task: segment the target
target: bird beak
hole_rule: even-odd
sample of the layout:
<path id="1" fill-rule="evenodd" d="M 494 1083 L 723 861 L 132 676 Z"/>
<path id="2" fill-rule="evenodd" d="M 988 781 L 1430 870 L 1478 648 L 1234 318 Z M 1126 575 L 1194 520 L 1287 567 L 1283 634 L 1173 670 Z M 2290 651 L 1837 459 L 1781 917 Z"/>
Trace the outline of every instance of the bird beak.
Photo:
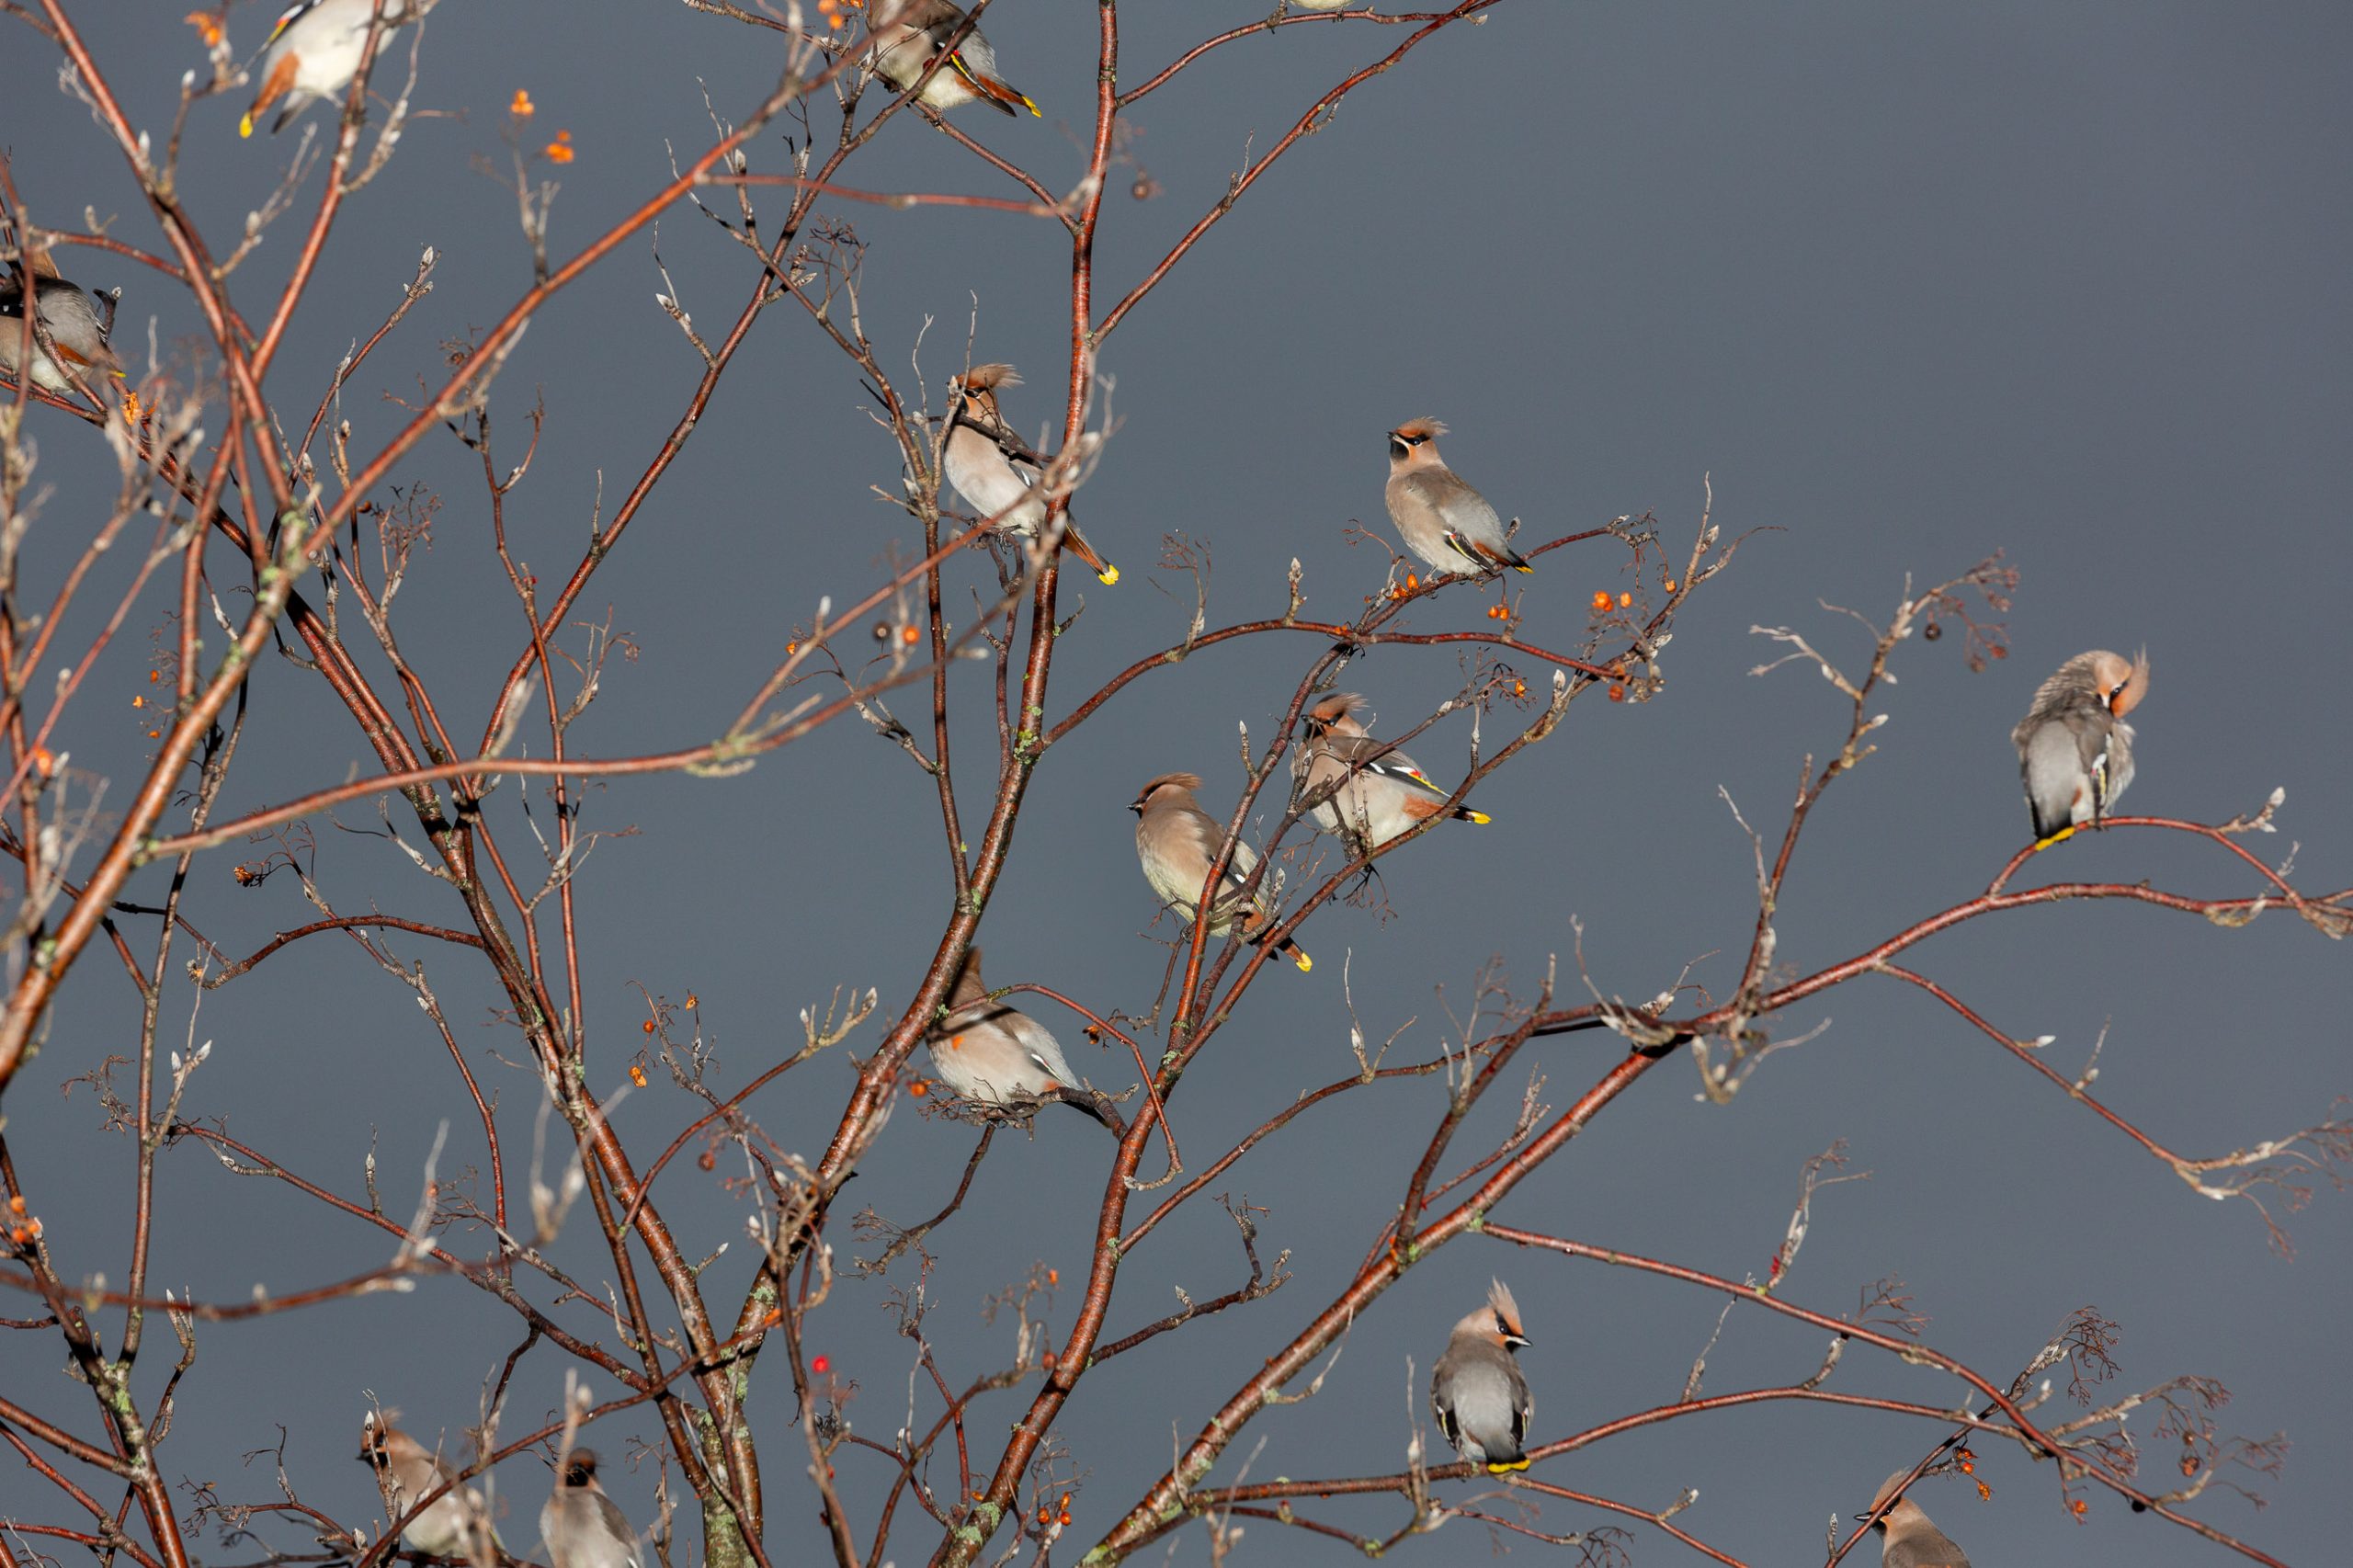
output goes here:
<path id="1" fill-rule="evenodd" d="M 1525 1335 L 1518 1334 L 1509 1334 L 1505 1336 L 1505 1342 L 1507 1346 L 1515 1348 L 1532 1346 L 1533 1341 Z"/>

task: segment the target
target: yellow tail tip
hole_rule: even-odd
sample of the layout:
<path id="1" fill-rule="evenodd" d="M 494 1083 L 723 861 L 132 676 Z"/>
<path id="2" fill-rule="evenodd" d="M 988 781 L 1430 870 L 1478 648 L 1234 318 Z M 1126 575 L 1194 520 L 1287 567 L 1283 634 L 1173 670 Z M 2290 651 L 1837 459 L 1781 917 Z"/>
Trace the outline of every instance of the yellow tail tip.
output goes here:
<path id="1" fill-rule="evenodd" d="M 1313 968 L 1313 960 L 1303 949 L 1295 952 L 1294 961 L 1299 970 L 1303 973 L 1311 971 Z"/>
<path id="2" fill-rule="evenodd" d="M 2032 852 L 2040 852 L 2054 846 L 2073 836 L 2077 830 L 2075 825 L 2071 824 L 2057 832 L 2039 840 L 2034 844 Z"/>
<path id="3" fill-rule="evenodd" d="M 1107 563 L 1098 575 L 1099 582 L 1105 585 L 1114 585 L 1120 581 L 1120 575 L 1119 569 L 1114 565 Z"/>
<path id="4" fill-rule="evenodd" d="M 1535 570 L 1532 565 L 1523 562 L 1514 562 L 1514 569 L 1519 573 L 1532 574 Z"/>
<path id="5" fill-rule="evenodd" d="M 1018 95 L 1023 104 L 1035 118 L 1042 118 L 1042 114 L 1036 105 L 1025 96 Z"/>
<path id="6" fill-rule="evenodd" d="M 1490 1474 L 1500 1475 L 1510 1472 L 1526 1471 L 1530 1468 L 1531 1460 L 1524 1457 L 1517 1461 L 1506 1463 L 1489 1462 L 1484 1467 Z"/>
<path id="7" fill-rule="evenodd" d="M 1466 820 L 1475 824 L 1483 825 L 1489 824 L 1493 819 L 1485 813 L 1473 811 L 1470 811 L 1465 813 Z"/>
<path id="8" fill-rule="evenodd" d="M 239 128 L 239 134 L 241 138 L 250 138 L 254 130 L 254 119 L 249 112 L 241 118 Z"/>

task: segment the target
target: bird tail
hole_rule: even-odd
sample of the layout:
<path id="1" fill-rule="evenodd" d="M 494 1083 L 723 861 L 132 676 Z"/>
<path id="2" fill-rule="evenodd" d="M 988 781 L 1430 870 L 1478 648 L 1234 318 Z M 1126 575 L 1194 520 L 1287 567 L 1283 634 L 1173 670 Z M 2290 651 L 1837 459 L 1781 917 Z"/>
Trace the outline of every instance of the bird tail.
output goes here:
<path id="1" fill-rule="evenodd" d="M 1277 945 L 1276 950 L 1291 960 L 1302 973 L 1311 972 L 1313 966 L 1312 958 L 1287 937 Z"/>
<path id="2" fill-rule="evenodd" d="M 1488 1461 L 1484 1467 L 1491 1475 L 1501 1475 L 1508 1472 L 1522 1471 L 1530 1468 L 1531 1460 L 1524 1455 L 1516 1460 L 1507 1462 Z"/>
<path id="3" fill-rule="evenodd" d="M 1097 576 L 1106 586 L 1118 584 L 1120 574 L 1117 567 L 1105 561 L 1085 539 L 1074 523 L 1066 526 L 1063 536 L 1063 546 L 1080 558 Z"/>
<path id="4" fill-rule="evenodd" d="M 1019 110 L 1016 106 L 1028 108 L 1033 117 L 1043 118 L 1032 101 L 1001 79 L 979 74 L 971 69 L 960 51 L 950 57 L 949 64 L 977 96 L 1009 116 L 1017 117 Z"/>
<path id="5" fill-rule="evenodd" d="M 1453 815 L 1457 819 L 1483 825 L 1490 824 L 1492 819 L 1486 814 L 1465 806 L 1456 808 Z"/>

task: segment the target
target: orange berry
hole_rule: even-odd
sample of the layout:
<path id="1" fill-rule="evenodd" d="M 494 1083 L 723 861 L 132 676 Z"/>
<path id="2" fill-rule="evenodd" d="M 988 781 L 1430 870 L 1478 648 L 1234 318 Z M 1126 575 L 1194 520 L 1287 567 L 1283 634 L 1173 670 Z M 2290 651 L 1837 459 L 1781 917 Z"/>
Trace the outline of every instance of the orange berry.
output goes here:
<path id="1" fill-rule="evenodd" d="M 904 644 L 912 646 L 919 641 L 920 630 L 912 624 L 902 629 L 901 639 Z"/>
<path id="2" fill-rule="evenodd" d="M 143 708 L 145 699 L 142 694 L 135 695 L 131 706 L 135 709 Z"/>
<path id="3" fill-rule="evenodd" d="M 2070 1506 L 2073 1512 L 2080 1517 L 2087 1512 L 2087 1504 L 2086 1500 L 2079 1498 L 2072 1501 Z"/>
<path id="4" fill-rule="evenodd" d="M 1608 688 L 1608 699 L 1612 702 L 1621 702 L 1625 700 L 1626 693 L 1622 684 L 1613 683 Z"/>
<path id="5" fill-rule="evenodd" d="M 1067 1527 L 1072 1523 L 1071 1516 L 1066 1510 L 1059 1515 L 1058 1521 L 1061 1526 Z"/>
<path id="6" fill-rule="evenodd" d="M 1665 579 L 1664 585 L 1665 589 L 1667 593 L 1672 594 L 1677 591 L 1677 580 L 1671 576 Z"/>
<path id="7" fill-rule="evenodd" d="M 1409 572 L 1406 580 L 1406 585 L 1409 589 L 1417 588 L 1419 585 L 1417 574 Z"/>
<path id="8" fill-rule="evenodd" d="M 27 1205 L 25 1199 L 20 1194 L 12 1196 L 9 1199 L 8 1208 L 14 1212 L 20 1215 L 26 1212 Z"/>
<path id="9" fill-rule="evenodd" d="M 647 1077 L 642 1065 L 632 1063 L 630 1069 L 630 1075 L 635 1085 L 641 1088 L 647 1085 Z"/>
<path id="10" fill-rule="evenodd" d="M 196 28 L 206 47 L 210 49 L 219 44 L 222 35 L 218 20 L 208 13 L 199 11 L 190 13 L 184 18 L 187 24 Z"/>
<path id="11" fill-rule="evenodd" d="M 1619 597 L 1620 608 L 1631 608 L 1631 592 L 1621 592 Z"/>
<path id="12" fill-rule="evenodd" d="M 568 131 L 560 131 L 555 140 L 543 148 L 544 154 L 550 161 L 558 165 L 567 165 L 574 160 L 575 154 L 571 143 Z"/>
<path id="13" fill-rule="evenodd" d="M 510 115 L 519 119 L 528 119 L 537 111 L 526 89 L 517 88 L 509 106 Z"/>
<path id="14" fill-rule="evenodd" d="M 1990 1486 L 1981 1480 L 1976 1483 L 1978 1492 L 1982 1502 L 1990 1500 L 1991 1493 Z"/>
<path id="15" fill-rule="evenodd" d="M 642 1032 L 650 1035 L 655 1031 L 656 1026 L 655 1021 L 650 1018 L 642 1023 Z"/>
<path id="16" fill-rule="evenodd" d="M 1524 681 L 1515 681 L 1513 695 L 1517 698 L 1526 696 L 1526 687 Z"/>
<path id="17" fill-rule="evenodd" d="M 699 1156 L 698 1165 L 701 1170 L 708 1172 L 715 1169 L 716 1156 L 712 1151 L 706 1150 Z"/>
<path id="18" fill-rule="evenodd" d="M 151 684 L 160 681 L 160 670 L 151 670 L 149 677 Z"/>
<path id="19" fill-rule="evenodd" d="M 912 1095 L 917 1097 L 923 1097 L 927 1095 L 929 1086 L 926 1080 L 917 1078 L 910 1084 L 909 1090 Z"/>
<path id="20" fill-rule="evenodd" d="M 1058 1268 L 1049 1268 L 1048 1277 L 1050 1287 L 1059 1285 L 1059 1273 Z"/>
<path id="21" fill-rule="evenodd" d="M 812 1359 L 810 1365 L 812 1371 L 821 1376 L 830 1373 L 830 1362 L 827 1357 L 821 1354 Z"/>
<path id="22" fill-rule="evenodd" d="M 152 729 L 147 732 L 147 738 L 160 738 L 160 729 Z"/>
<path id="23" fill-rule="evenodd" d="M 698 996 L 690 992 L 686 1000 L 685 1005 L 689 1008 L 694 1008 L 698 1006 Z"/>
<path id="24" fill-rule="evenodd" d="M 1607 613 L 1612 606 L 1611 596 L 1605 590 L 1596 590 L 1591 602 L 1593 613 L 1597 615 Z"/>
<path id="25" fill-rule="evenodd" d="M 37 746 L 34 750 L 31 760 L 36 769 L 44 776 L 51 774 L 54 767 L 54 756 L 46 746 Z"/>

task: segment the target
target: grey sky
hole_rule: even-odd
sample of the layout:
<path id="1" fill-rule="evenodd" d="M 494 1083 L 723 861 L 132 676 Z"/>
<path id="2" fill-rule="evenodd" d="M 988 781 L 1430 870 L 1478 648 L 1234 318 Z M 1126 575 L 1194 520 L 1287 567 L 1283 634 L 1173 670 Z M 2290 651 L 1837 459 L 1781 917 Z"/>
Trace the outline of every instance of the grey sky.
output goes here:
<path id="1" fill-rule="evenodd" d="M 1479 795 L 1495 825 L 1439 832 L 1386 862 L 1387 921 L 1335 905 L 1301 933 L 1315 973 L 1271 972 L 1187 1079 L 1172 1114 L 1195 1169 L 1299 1094 L 1351 1068 L 1341 977 L 1358 1013 L 1415 1058 L 1496 954 L 1530 997 L 1558 953 L 1569 985 L 1573 916 L 1596 984 L 1646 998 L 1704 954 L 1695 977 L 1721 992 L 1755 919 L 1749 847 L 1716 792 L 1777 835 L 1802 759 L 1836 744 L 1837 696 L 1802 666 L 1751 679 L 1788 624 L 1847 658 L 1866 645 L 1819 599 L 1885 619 L 1906 574 L 1925 587 L 2002 550 L 2021 571 L 2010 656 L 1970 674 L 1956 637 L 1900 653 L 1879 750 L 1815 819 L 1779 922 L 1782 958 L 1802 972 L 1976 892 L 2026 837 L 2009 727 L 2069 653 L 2147 645 L 2152 692 L 2129 809 L 2207 822 L 2286 788 L 2279 835 L 2249 846 L 2315 891 L 2352 882 L 2342 452 L 2353 413 L 2353 24 L 2340 6 L 1507 5 L 1354 95 L 1275 169 L 1109 340 L 1120 429 L 1077 504 L 1124 582 L 1068 577 L 1051 717 L 1183 631 L 1189 589 L 1154 567 L 1161 535 L 1207 540 L 1215 622 L 1278 613 L 1296 555 L 1313 614 L 1345 618 L 1379 585 L 1382 431 L 1433 414 L 1453 427 L 1444 449 L 1524 541 L 1655 512 L 1688 550 L 1707 479 L 1727 533 L 1769 527 L 1675 628 L 1665 693 L 1645 706 L 1580 699 L 1561 733 Z M 1680 1062 L 1647 1077 L 1505 1206 L 1515 1222 L 1741 1278 L 1779 1245 L 1803 1162 L 1836 1139 L 1872 1178 L 1821 1196 L 1785 1296 L 1830 1313 L 1891 1273 L 1932 1318 L 1926 1337 L 2006 1377 L 2072 1311 L 2094 1303 L 2123 1324 L 2118 1392 L 2181 1373 L 2219 1378 L 2227 1428 L 2297 1445 L 2261 1513 L 2218 1492 L 2199 1514 L 2289 1562 L 2340 1558 L 2353 1516 L 2343 1302 L 2353 1289 L 2353 1209 L 2324 1188 L 2276 1257 L 2254 1210 L 2211 1202 L 1931 1002 L 1883 980 L 1777 1021 L 1820 1039 L 1772 1058 L 1728 1108 L 1698 1102 Z M 862 1057 L 906 997 L 949 907 L 933 785 L 853 720 L 724 780 L 631 778 L 590 790 L 584 824 L 640 833 L 601 844 L 580 881 L 591 1077 L 609 1091 L 642 1042 L 642 985 L 698 996 L 729 1086 L 798 1044 L 801 1008 L 879 987 Z M 518 86 L 539 104 L 532 140 L 568 129 L 579 154 L 555 208 L 551 250 L 570 256 L 774 83 L 777 52 L 749 28 L 660 4 L 444 6 L 431 17 L 419 104 L 383 178 L 355 201 L 270 390 L 288 423 L 305 419 L 345 349 L 437 245 L 437 286 L 345 403 L 363 450 L 405 419 L 443 340 L 496 319 L 529 284 L 510 196 L 472 172 Z M 846 600 L 914 535 L 868 488 L 898 480 L 853 369 L 790 305 L 761 321 L 677 466 L 583 606 L 634 644 L 611 668 L 574 751 L 604 757 L 710 740 L 820 597 Z M 1967 925 L 1915 954 L 1920 969 L 2074 1072 L 2104 1028 L 2099 1093 L 2156 1139 L 2215 1155 L 2318 1121 L 2348 1088 L 2345 949 L 2276 911 L 2241 932 L 2138 907 L 2069 905 Z M 1159 983 L 1125 806 L 1146 777 L 1204 773 L 1203 804 L 1229 811 L 1239 721 L 1262 746 L 1320 642 L 1252 639 L 1154 675 L 1058 746 L 1040 774 L 983 933 L 991 978 L 1142 1012 Z M 1722 1303 L 1704 1293 L 1469 1237 L 1357 1324 L 1323 1392 L 1256 1423 L 1217 1475 L 1388 1471 L 1449 1326 L 1499 1274 L 1514 1285 L 1543 1440 L 1677 1394 Z M 1061 1426 L 1084 1481 L 1063 1556 L 1074 1561 L 1165 1468 L 1183 1438 L 1343 1286 L 1443 1108 L 1434 1083 L 1381 1086 L 1313 1112 L 1223 1185 L 1262 1206 L 1261 1247 L 1297 1277 L 1270 1300 L 1188 1326 L 1088 1378 Z M 405 992 L 326 937 L 205 997 L 190 1112 L 355 1195 L 371 1135 L 399 1203 L 447 1122 L 445 1170 L 480 1158 L 447 1057 Z M 202 1335 L 165 1454 L 182 1477 L 256 1501 L 270 1474 L 240 1458 L 287 1435 L 304 1500 L 353 1522 L 376 1511 L 353 1462 L 364 1389 L 427 1434 L 471 1421 L 517 1321 L 488 1296 L 448 1280 Z M 588 528 L 650 459 L 699 373 L 642 241 L 629 245 L 535 322 L 497 388 L 501 455 L 518 454 L 538 390 L 546 437 L 508 511 L 518 551 L 544 574 L 569 572 Z M 1684 1420 L 1599 1445 L 1538 1472 L 1652 1507 L 1696 1485 L 1679 1525 L 1757 1563 L 1815 1551 L 1942 1431 L 1794 1405 Z M 922 371 L 937 400 L 978 298 L 980 359 L 1012 359 L 1031 384 L 1006 398 L 1017 426 L 1058 415 L 1066 345 L 1067 246 L 1054 224 L 995 212 L 833 208 L 869 243 L 863 311 L 894 376 L 930 318 Z M 1099 246 L 1098 301 L 1120 293 L 1316 96 L 1398 31 L 1301 26 L 1213 54 L 1138 108 L 1133 151 L 1163 193 L 1138 202 L 1122 177 Z M 952 1383 L 1008 1358 L 981 1301 L 1035 1259 L 1066 1282 L 1050 1318 L 1069 1330 L 1108 1141 L 1081 1117 L 998 1139 L 968 1209 L 932 1242 L 932 1318 Z M 6 1105 L 66 1274 L 120 1278 L 131 1155 L 51 1087 L 135 1041 L 136 999 L 96 948 Z M 169 1155 L 154 1279 L 215 1301 L 329 1281 L 381 1263 L 381 1235 L 221 1168 L 192 1144 Z M 398 608 L 406 648 L 458 730 L 477 733 L 523 627 L 489 547 L 478 464 L 452 440 L 428 442 L 400 482 L 447 503 Z M 1982 1443 L 1980 1474 L 1916 1495 L 1981 1563 L 2226 1562 L 2227 1554 L 2097 1495 L 2071 1523 L 2048 1468 Z M 0 17 L 0 137 L 37 220 L 74 223 L 85 203 L 139 246 L 156 242 L 140 200 L 84 111 L 55 91 L 53 52 Z M 987 18 L 1007 74 L 1046 118 L 958 122 L 1050 187 L 1084 169 L 1096 11 L 1071 0 L 998 0 Z M 267 662 L 226 812 L 254 809 L 376 766 L 313 676 Z M 1192 1208 L 1123 1266 L 1109 1334 L 1240 1283 L 1233 1227 L 1212 1206 Z M 859 1430 L 883 1440 L 904 1419 L 908 1362 L 880 1287 L 842 1286 L 809 1332 L 858 1383 Z M 424 959 L 485 1087 L 500 1094 L 510 1160 L 529 1149 L 536 1083 L 468 955 L 394 939 Z M 151 596 L 72 714 L 74 762 L 111 777 L 118 804 L 141 775 Z M 36 414 L 41 479 L 57 489 L 27 547 L 43 599 L 101 514 L 112 467 L 98 437 Z M 2029 876 L 2153 881 L 2200 897 L 2256 892 L 2222 850 L 2149 833 L 2089 835 Z M 837 1218 L 864 1206 L 912 1221 L 953 1189 L 972 1136 L 903 1107 Z M 290 132 L 241 143 L 225 101 L 190 129 L 188 207 L 221 249 L 272 180 Z M 124 7 L 100 60 L 139 124 L 165 130 L 181 71 L 201 64 L 182 6 Z M 319 873 L 338 907 L 456 920 L 397 849 L 322 825 Z M 233 849 L 199 860 L 189 917 L 225 949 L 245 952 L 312 913 L 285 878 L 244 891 Z M 908 117 L 889 127 L 851 183 L 874 189 L 1011 194 L 1010 186 Z M 659 240 L 699 325 L 731 322 L 753 283 L 747 256 L 689 208 Z M 779 1360 L 759 1373 L 777 1561 L 822 1551 Z M 1789 1382 L 1816 1365 L 1823 1336 L 1736 1311 L 1711 1359 L 1708 1391 Z M 1540 563 L 1527 635 L 1572 646 L 1623 553 L 1598 545 Z M 1438 649 L 1377 650 L 1348 668 L 1393 733 L 1459 684 Z M 1255 3 L 1122 9 L 1124 82 L 1259 11 Z M 754 1107 L 785 1146 L 815 1155 L 852 1071 L 836 1052 Z M 78 280 L 125 289 L 119 347 L 200 328 L 160 279 L 84 251 Z M 59 1375 L 52 1336 L 0 1335 L 0 1385 L 89 1430 L 87 1393 Z M 694 1257 L 736 1239 L 742 1209 L 682 1160 L 662 1179 Z M 995 777 L 984 665 L 968 666 L 958 733 L 968 824 Z M 1572 1100 L 1618 1054 L 1586 1033 L 1542 1042 L 1544 1099 Z M 659 1440 L 651 1416 L 597 1432 L 616 1499 L 642 1524 L 653 1469 L 622 1463 L 631 1437 Z M 1937 1402 L 1950 1385 L 1851 1350 L 1831 1386 Z M 648 1159 L 693 1113 L 658 1084 L 616 1119 Z M 1340 1561 L 1338 1545 L 1253 1522 L 1234 1561 Z M 563 1363 L 536 1350 L 518 1375 L 513 1419 L 532 1424 L 562 1397 Z M 275 295 L 311 197 L 233 286 L 254 303 Z M 1040 1005 L 1076 1066 L 1124 1088 L 1131 1065 Z M 498 1472 L 520 1550 L 547 1484 L 536 1463 Z M 1485 1554 L 1478 1526 L 1458 1522 L 1399 1556 L 1445 1565 Z M 53 1517 L 44 1483 L 0 1468 L 0 1513 Z M 870 1454 L 839 1464 L 862 1538 L 883 1468 Z M 1395 1499 L 1313 1508 L 1370 1536 L 1402 1522 Z M 1461 718 L 1415 743 L 1434 776 L 1458 776 Z M 1417 611 L 1422 630 L 1484 625 L 1468 592 Z M 1518 1096 L 1500 1093 L 1457 1152 L 1484 1153 Z M 904 1509 L 892 1557 L 919 1561 L 936 1527 Z M 1699 1561 L 1636 1526 L 1639 1562 Z M 506 846 L 531 842 L 507 788 L 496 798 Z M 978 1452 L 1028 1392 L 982 1406 Z M 559 1245 L 600 1281 L 592 1225 Z"/>

